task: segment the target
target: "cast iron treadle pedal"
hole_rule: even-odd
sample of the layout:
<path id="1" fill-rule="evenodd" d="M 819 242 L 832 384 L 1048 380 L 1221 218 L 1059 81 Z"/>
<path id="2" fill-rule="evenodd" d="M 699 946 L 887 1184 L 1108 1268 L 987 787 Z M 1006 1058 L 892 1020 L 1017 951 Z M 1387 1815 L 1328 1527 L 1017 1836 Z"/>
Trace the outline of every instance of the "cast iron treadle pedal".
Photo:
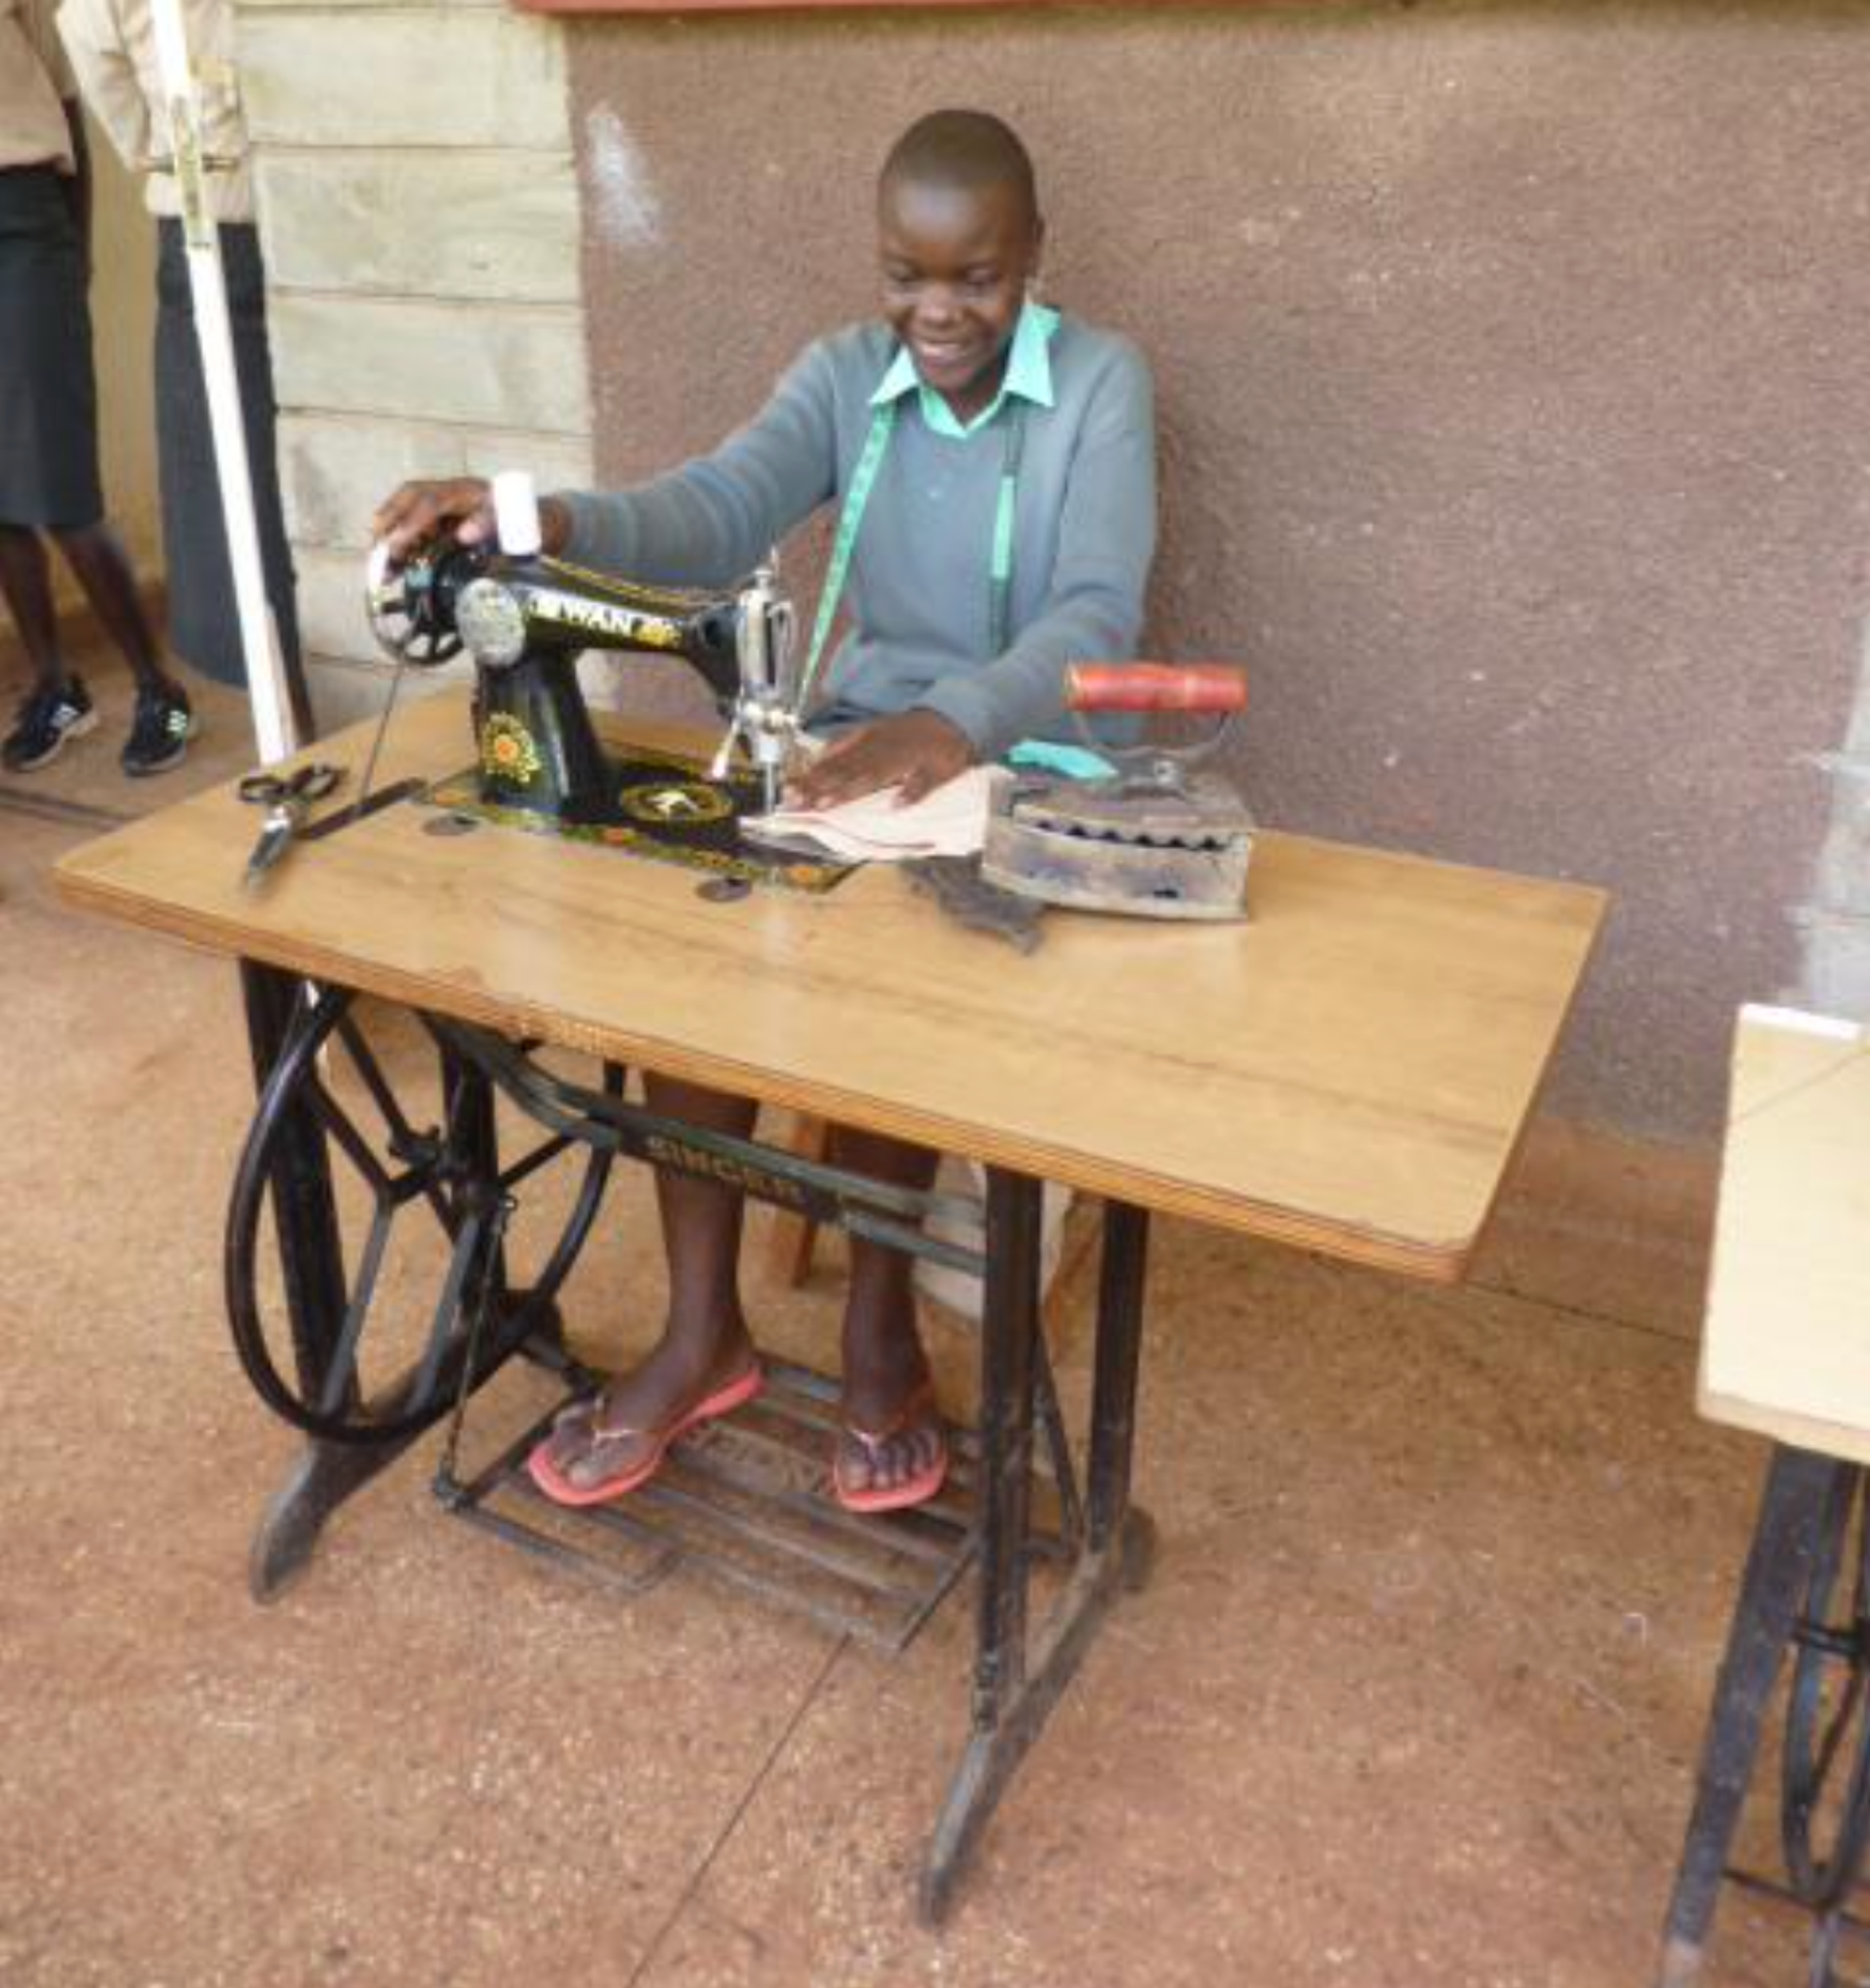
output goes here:
<path id="1" fill-rule="evenodd" d="M 524 1469 L 525 1459 L 566 1402 L 561 1401 L 468 1480 L 439 1473 L 436 1493 L 455 1514 L 543 1557 L 637 1594 L 682 1566 L 888 1652 L 904 1650 L 976 1557 L 978 1444 L 973 1432 L 949 1425 L 951 1472 L 939 1497 L 911 1511 L 875 1517 L 847 1513 L 833 1498 L 828 1483 L 828 1456 L 837 1423 L 837 1382 L 805 1368 L 769 1360 L 766 1388 L 756 1400 L 679 1440 L 651 1483 L 610 1505 L 568 1510 L 540 1494 Z M 1042 1554 L 1057 1548 L 1057 1533 L 1035 1526 L 1034 1550 Z M 1043 1502 L 1050 1480 L 1040 1474 L 1034 1487 Z"/>

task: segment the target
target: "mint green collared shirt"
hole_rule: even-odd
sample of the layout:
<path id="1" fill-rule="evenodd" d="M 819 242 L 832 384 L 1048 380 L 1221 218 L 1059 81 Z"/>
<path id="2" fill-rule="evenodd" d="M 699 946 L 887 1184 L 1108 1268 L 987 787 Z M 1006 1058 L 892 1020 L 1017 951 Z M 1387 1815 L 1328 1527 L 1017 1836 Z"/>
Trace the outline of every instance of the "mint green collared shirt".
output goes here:
<path id="1" fill-rule="evenodd" d="M 952 440 L 967 440 L 990 424 L 1009 394 L 1049 409 L 1054 404 L 1049 345 L 1060 322 L 1057 312 L 1029 301 L 1023 305 L 1013 336 L 1000 387 L 990 404 L 965 425 L 959 421 L 944 396 L 921 381 L 908 348 L 899 345 L 892 363 L 871 397 L 873 405 L 882 405 L 916 391 L 925 423 L 932 432 Z"/>

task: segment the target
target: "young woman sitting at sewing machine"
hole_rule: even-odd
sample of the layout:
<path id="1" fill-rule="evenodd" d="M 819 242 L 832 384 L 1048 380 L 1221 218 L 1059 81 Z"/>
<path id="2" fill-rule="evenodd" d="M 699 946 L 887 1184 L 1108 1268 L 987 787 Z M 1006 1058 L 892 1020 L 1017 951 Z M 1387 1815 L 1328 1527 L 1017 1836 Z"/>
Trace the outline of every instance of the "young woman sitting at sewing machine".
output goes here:
<path id="1" fill-rule="evenodd" d="M 548 497 L 541 505 L 546 549 L 593 568 L 672 586 L 723 587 L 753 568 L 780 538 L 825 503 L 841 506 L 827 593 L 847 607 L 850 630 L 832 657 L 810 726 L 832 742 L 795 780 L 794 798 L 820 806 L 897 785 L 911 800 L 1023 739 L 1060 729 L 1061 672 L 1070 661 L 1135 654 L 1156 526 L 1151 381 L 1141 357 L 1125 341 L 1040 305 L 1032 296 L 1044 235 L 1029 155 L 1013 131 L 984 113 L 944 110 L 921 120 L 895 144 L 878 191 L 883 316 L 815 342 L 784 376 L 764 410 L 709 455 L 632 490 Z M 535 1480 L 561 1503 L 585 1505 L 622 1496 L 648 1479 L 677 1434 L 757 1393 L 761 1372 L 737 1289 L 743 1200 L 731 1187 L 664 1171 L 657 1182 L 671 1288 L 664 1337 L 642 1364 L 567 1415 L 531 1459 Z M 948 1452 L 915 1319 L 908 1257 L 854 1237 L 844 1333 L 844 1425 L 833 1462 L 836 1495 L 854 1510 L 894 1510 L 933 1496 L 944 1479 Z M 404 485 L 377 512 L 374 526 L 394 557 L 448 529 L 470 544 L 492 536 L 489 485 L 467 479 Z M 881 1136 L 840 1130 L 834 1153 L 840 1165 L 905 1185 L 927 1186 L 936 1155 Z M 743 1136 L 756 1116 L 752 1102 L 651 1076 L 652 1110 Z"/>

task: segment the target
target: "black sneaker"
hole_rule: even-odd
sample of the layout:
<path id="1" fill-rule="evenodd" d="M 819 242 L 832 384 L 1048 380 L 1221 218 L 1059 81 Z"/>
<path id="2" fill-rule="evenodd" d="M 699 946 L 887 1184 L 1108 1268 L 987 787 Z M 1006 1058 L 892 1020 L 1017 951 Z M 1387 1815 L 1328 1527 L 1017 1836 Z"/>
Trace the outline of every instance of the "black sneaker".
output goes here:
<path id="1" fill-rule="evenodd" d="M 10 772 L 28 772 L 42 767 L 57 756 L 67 739 L 92 731 L 97 722 L 92 701 L 79 678 L 74 676 L 59 688 L 36 690 L 20 702 L 15 727 L 0 746 L 0 762 Z"/>
<path id="2" fill-rule="evenodd" d="M 123 771 L 130 776 L 146 776 L 167 770 L 181 762 L 194 726 L 189 699 L 178 686 L 165 685 L 159 688 L 138 690 L 130 735 L 120 756 Z"/>

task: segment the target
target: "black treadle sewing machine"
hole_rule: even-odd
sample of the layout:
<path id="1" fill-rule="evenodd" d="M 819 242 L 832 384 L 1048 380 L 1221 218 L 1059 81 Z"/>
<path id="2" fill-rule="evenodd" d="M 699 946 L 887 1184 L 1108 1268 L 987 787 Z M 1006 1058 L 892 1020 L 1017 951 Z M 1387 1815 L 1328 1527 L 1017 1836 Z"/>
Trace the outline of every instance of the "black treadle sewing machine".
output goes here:
<path id="1" fill-rule="evenodd" d="M 742 588 L 718 593 L 644 586 L 600 575 L 544 555 L 529 479 L 498 478 L 499 551 L 432 543 L 391 574 L 381 546 L 371 556 L 366 603 L 377 641 L 395 661 L 429 668 L 466 651 L 476 666 L 474 716 L 481 793 L 487 801 L 583 824 L 617 819 L 617 780 L 597 737 L 575 670 L 578 654 L 590 648 L 679 657 L 699 672 L 729 722 L 708 773 L 713 781 L 726 779 L 738 743 L 758 774 L 764 807 L 774 808 L 799 733 L 793 668 L 794 610 L 766 566 Z"/>
<path id="2" fill-rule="evenodd" d="M 499 550 L 431 543 L 392 574 L 382 546 L 371 555 L 366 604 L 378 642 L 400 664 L 438 666 L 465 650 L 476 665 L 473 711 L 480 800 L 576 826 L 617 823 L 624 810 L 617 769 L 600 746 L 576 673 L 577 658 L 587 648 L 678 657 L 697 671 L 715 697 L 727 727 L 707 770 L 719 815 L 747 813 L 746 769 L 756 777 L 759 812 L 777 808 L 789 766 L 804 751 L 794 607 L 768 565 L 739 588 L 717 592 L 655 587 L 604 576 L 545 555 L 530 478 L 510 475 L 495 479 Z M 1246 699 L 1243 673 L 1229 666 L 1073 665 L 1067 673 L 1066 706 L 1075 714 L 1194 712 L 1218 718 L 1220 729 L 1191 747 L 1152 743 L 1118 749 L 1083 735 L 1114 767 L 1101 778 L 1070 777 L 1046 769 L 997 773 L 991 786 L 984 858 L 971 862 L 966 891 L 976 910 L 982 896 L 1158 918 L 1205 920 L 1242 917 L 1253 823 L 1230 784 L 1198 762 L 1208 758 Z"/>

